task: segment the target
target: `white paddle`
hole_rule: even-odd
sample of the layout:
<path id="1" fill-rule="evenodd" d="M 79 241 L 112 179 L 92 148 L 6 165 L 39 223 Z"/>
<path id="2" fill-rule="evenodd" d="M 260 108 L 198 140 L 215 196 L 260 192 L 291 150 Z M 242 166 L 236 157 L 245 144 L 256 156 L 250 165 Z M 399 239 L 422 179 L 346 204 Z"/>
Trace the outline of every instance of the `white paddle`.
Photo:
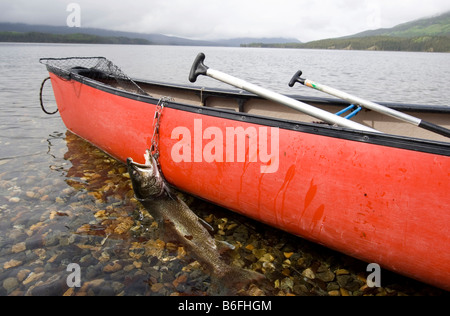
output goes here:
<path id="1" fill-rule="evenodd" d="M 379 131 L 358 123 L 348 120 L 344 118 L 288 97 L 250 83 L 243 80 L 210 68 L 204 65 L 205 54 L 201 53 L 197 55 L 197 56 L 192 66 L 189 77 L 190 82 L 196 82 L 198 75 L 205 75 L 225 83 L 255 94 L 262 97 L 282 104 L 300 111 L 311 116 L 319 119 L 331 124 L 335 124 L 339 126 L 363 131 L 380 133 Z"/>
<path id="2" fill-rule="evenodd" d="M 347 93 L 325 85 L 323 85 L 308 79 L 301 78 L 302 72 L 299 70 L 292 78 L 288 86 L 293 87 L 296 82 L 301 83 L 301 84 L 345 100 L 353 104 L 358 105 L 377 112 L 393 117 L 430 131 L 434 132 L 447 137 L 450 137 L 450 130 L 432 123 L 424 121 L 420 119 L 376 103 L 351 95 Z"/>

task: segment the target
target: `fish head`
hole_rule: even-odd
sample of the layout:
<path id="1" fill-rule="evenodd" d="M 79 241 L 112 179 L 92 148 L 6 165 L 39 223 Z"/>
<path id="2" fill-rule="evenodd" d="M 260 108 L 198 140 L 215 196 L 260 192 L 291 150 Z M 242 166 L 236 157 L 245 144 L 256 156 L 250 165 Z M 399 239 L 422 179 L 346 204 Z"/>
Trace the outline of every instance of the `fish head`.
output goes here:
<path id="1" fill-rule="evenodd" d="M 145 155 L 146 164 L 141 164 L 134 162 L 132 158 L 127 158 L 127 166 L 130 177 L 135 195 L 137 199 L 143 200 L 148 199 L 153 199 L 159 197 L 164 194 L 166 188 L 165 181 L 158 168 L 158 166 L 155 158 L 147 151 Z"/>

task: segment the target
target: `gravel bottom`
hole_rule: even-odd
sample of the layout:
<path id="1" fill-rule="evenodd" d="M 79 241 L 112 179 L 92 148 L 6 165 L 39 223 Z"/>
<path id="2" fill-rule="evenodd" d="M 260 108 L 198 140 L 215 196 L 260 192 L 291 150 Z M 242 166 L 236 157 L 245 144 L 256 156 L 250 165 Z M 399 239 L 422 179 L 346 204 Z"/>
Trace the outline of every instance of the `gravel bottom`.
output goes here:
<path id="1" fill-rule="evenodd" d="M 29 295 L 76 296 L 97 295 L 140 296 L 216 295 L 211 286 L 213 277 L 205 272 L 200 263 L 194 260 L 182 245 L 165 241 L 156 222 L 134 197 L 126 167 L 72 134 L 67 132 L 66 139 L 69 150 L 64 155 L 64 160 L 58 161 L 46 171 L 24 166 L 20 177 L 9 171 L 0 174 L 0 295 L 20 296 Z M 368 287 L 367 282 L 367 264 L 342 254 L 249 219 L 219 207 L 180 193 L 181 197 L 197 215 L 214 227 L 214 239 L 226 241 L 236 247 L 223 255 L 223 259 L 231 265 L 263 273 L 265 278 L 244 288 L 230 289 L 235 295 L 250 296 L 364 296 L 445 295 L 444 291 L 385 270 L 381 271 L 381 287 Z M 79 280 L 79 287 L 69 287 L 68 283 Z"/>

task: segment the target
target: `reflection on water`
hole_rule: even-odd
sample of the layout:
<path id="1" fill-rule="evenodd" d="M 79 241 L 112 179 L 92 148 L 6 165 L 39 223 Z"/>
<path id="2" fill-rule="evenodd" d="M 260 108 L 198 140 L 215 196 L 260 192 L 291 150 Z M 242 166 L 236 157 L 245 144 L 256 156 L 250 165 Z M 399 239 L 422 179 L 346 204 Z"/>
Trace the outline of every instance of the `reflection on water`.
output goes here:
<path id="1" fill-rule="evenodd" d="M 20 182 L 13 169 L 0 174 L 1 199 L 0 210 L 0 295 L 206 295 L 211 281 L 198 262 L 193 260 L 183 247 L 160 239 L 156 223 L 147 211 L 135 200 L 126 167 L 69 132 L 63 134 L 54 132 L 47 141 L 51 164 L 46 170 L 36 170 L 35 166 L 23 167 Z M 181 195 L 195 212 L 214 227 L 214 238 L 234 244 L 236 249 L 226 254 L 225 258 L 230 264 L 258 271 L 265 275 L 266 280 L 241 291 L 239 295 L 357 295 L 440 294 L 438 290 L 386 272 L 383 276 L 384 287 L 371 289 L 366 286 L 366 264 L 268 227 L 188 196 Z M 71 262 L 81 266 L 81 288 L 68 288 L 66 281 L 70 273 L 66 269 Z"/>

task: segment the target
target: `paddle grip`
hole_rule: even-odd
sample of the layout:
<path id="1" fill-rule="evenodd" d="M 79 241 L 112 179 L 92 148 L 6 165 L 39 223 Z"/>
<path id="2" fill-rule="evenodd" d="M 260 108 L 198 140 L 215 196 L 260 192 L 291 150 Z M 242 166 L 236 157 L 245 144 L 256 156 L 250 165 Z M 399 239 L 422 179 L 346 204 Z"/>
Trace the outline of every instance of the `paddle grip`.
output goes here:
<path id="1" fill-rule="evenodd" d="M 210 67 L 205 66 L 204 64 L 205 54 L 203 53 L 199 53 L 193 63 L 189 76 L 189 81 L 193 83 L 196 82 L 198 76 L 201 75 L 206 75 L 209 68 Z"/>
<path id="2" fill-rule="evenodd" d="M 428 122 L 422 120 L 418 126 L 420 127 L 428 130 L 439 134 L 450 138 L 450 130 L 448 129 L 432 123 Z"/>
<path id="3" fill-rule="evenodd" d="M 301 70 L 300 70 L 296 72 L 292 78 L 289 83 L 289 87 L 293 87 L 294 86 L 296 82 L 298 82 L 304 85 L 304 83 L 306 79 L 301 78 L 302 72 Z"/>

